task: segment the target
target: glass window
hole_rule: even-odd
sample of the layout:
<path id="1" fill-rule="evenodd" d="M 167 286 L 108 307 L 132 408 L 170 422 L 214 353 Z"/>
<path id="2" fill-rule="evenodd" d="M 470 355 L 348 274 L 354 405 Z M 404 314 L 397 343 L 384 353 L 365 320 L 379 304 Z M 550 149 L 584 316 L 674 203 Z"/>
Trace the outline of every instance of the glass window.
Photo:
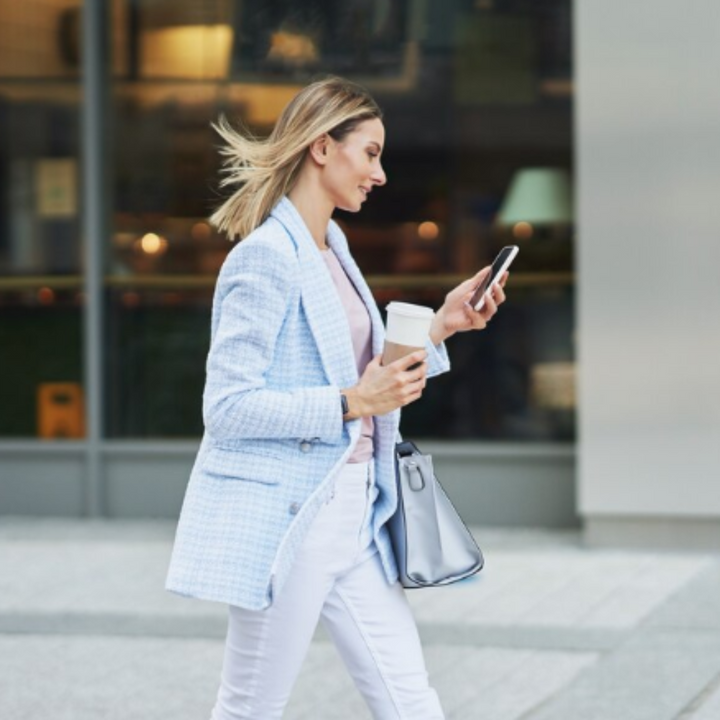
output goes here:
<path id="1" fill-rule="evenodd" d="M 78 3 L 59 2 L 45 3 L 1 3 L 0 8 L 0 390 L 0 437 L 83 438 L 84 434 L 82 391 L 80 233 L 80 157 L 78 28 L 80 8 Z"/>
<path id="2" fill-rule="evenodd" d="M 459 335 L 448 341 L 454 371 L 429 383 L 424 399 L 404 411 L 404 432 L 415 437 L 503 440 L 571 440 L 574 436 L 574 294 L 572 204 L 568 194 L 572 176 L 571 0 L 483 0 L 430 3 L 413 0 L 382 2 L 137 0 L 123 3 L 115 16 L 116 46 L 124 49 L 113 84 L 112 233 L 107 271 L 107 428 L 111 437 L 182 437 L 201 433 L 201 397 L 209 335 L 210 305 L 215 276 L 230 246 L 205 221 L 219 201 L 217 140 L 209 126 L 222 112 L 260 135 L 270 130 L 284 104 L 317 74 L 335 72 L 365 83 L 385 110 L 387 186 L 376 192 L 360 214 L 337 213 L 381 308 L 397 299 L 439 307 L 446 291 L 490 262 L 502 245 L 517 244 L 521 249 L 507 289 L 509 300 L 485 332 Z"/>

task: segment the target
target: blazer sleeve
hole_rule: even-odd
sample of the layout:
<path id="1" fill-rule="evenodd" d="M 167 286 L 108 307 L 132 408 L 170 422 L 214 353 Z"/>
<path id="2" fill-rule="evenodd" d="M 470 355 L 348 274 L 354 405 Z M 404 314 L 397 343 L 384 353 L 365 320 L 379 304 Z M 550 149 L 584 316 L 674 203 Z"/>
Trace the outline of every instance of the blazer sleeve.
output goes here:
<path id="1" fill-rule="evenodd" d="M 230 254 L 219 276 L 214 308 L 213 335 L 207 362 L 207 375 L 203 401 L 203 415 L 206 431 L 214 440 L 308 438 L 317 438 L 329 442 L 339 442 L 343 434 L 343 422 L 338 388 L 332 386 L 302 387 L 289 391 L 272 390 L 266 386 L 266 374 L 271 362 L 293 290 L 298 281 L 294 258 L 266 244 L 246 241 Z"/>
<path id="2" fill-rule="evenodd" d="M 441 374 L 450 370 L 450 362 L 446 347 L 444 342 L 435 346 L 429 338 L 426 343 L 428 370 L 427 376 L 432 377 Z"/>

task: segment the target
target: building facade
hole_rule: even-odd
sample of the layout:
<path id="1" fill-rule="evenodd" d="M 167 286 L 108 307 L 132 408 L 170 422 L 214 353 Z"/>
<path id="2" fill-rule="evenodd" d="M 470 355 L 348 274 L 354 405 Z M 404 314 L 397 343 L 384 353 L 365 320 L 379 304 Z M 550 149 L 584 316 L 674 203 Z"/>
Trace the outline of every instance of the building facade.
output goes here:
<path id="1" fill-rule="evenodd" d="M 561 526 L 576 524 L 576 225 L 572 192 L 575 174 L 573 20 L 571 0 L 483 0 L 370 2 L 197 0 L 38 0 L 32 3 L 0 2 L 0 513 L 114 517 L 176 516 L 202 428 L 201 404 L 212 292 L 217 272 L 231 245 L 206 222 L 221 196 L 218 138 L 210 126 L 221 114 L 259 135 L 268 133 L 283 106 L 307 81 L 330 72 L 366 85 L 385 111 L 387 183 L 358 215 L 337 214 L 381 309 L 392 299 L 439 307 L 446 291 L 490 262 L 503 245 L 520 245 L 502 312 L 488 330 L 449 340 L 453 372 L 430 383 L 422 400 L 404 410 L 403 431 L 433 453 L 441 476 L 472 522 Z"/>

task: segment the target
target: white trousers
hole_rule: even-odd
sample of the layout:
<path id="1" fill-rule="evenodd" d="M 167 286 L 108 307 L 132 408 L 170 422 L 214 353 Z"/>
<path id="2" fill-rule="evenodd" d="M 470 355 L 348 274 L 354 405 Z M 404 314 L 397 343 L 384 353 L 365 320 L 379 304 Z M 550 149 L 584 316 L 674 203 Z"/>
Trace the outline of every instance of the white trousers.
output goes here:
<path id="1" fill-rule="evenodd" d="M 387 582 L 370 531 L 372 504 L 377 495 L 371 463 L 347 464 L 337 478 L 332 499 L 321 508 L 299 552 L 290 575 L 271 608 L 260 612 L 231 606 L 221 682 L 211 720 L 273 720 L 281 717 L 318 623 L 321 619 L 375 720 L 440 720 L 444 718 L 436 692 L 430 687 L 416 626 L 401 584 Z"/>

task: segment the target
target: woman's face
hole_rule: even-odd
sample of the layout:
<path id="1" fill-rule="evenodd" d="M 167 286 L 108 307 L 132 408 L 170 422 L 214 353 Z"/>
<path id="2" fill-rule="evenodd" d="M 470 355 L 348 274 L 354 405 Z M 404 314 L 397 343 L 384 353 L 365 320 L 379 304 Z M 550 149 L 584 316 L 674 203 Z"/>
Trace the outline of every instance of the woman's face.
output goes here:
<path id="1" fill-rule="evenodd" d="M 322 182 L 335 207 L 352 212 L 358 212 L 374 186 L 386 184 L 386 176 L 381 164 L 381 155 L 384 144 L 385 132 L 381 120 L 374 118 L 363 122 L 344 138 L 338 142 L 330 138 L 327 147 L 327 158 L 322 175 Z"/>

